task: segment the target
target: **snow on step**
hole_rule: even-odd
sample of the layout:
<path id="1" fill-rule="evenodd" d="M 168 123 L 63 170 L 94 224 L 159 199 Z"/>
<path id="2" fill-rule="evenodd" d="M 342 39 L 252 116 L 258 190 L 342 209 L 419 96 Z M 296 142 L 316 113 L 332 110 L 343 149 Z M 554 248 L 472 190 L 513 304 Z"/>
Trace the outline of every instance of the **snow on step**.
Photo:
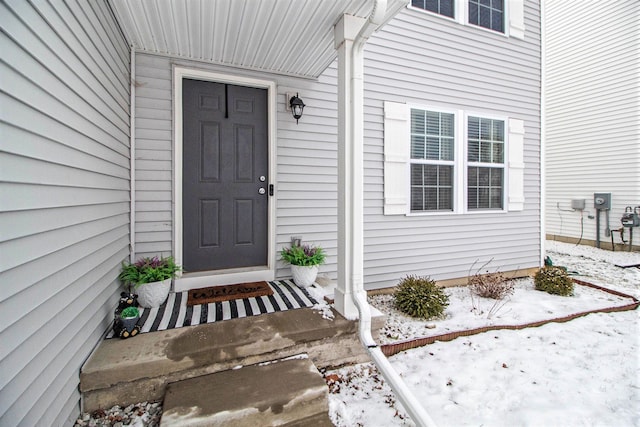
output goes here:
<path id="1" fill-rule="evenodd" d="M 311 360 L 305 355 L 301 358 L 293 358 L 253 365 L 193 378 L 169 384 L 165 394 L 161 426 L 248 426 L 295 425 L 332 426 L 328 416 L 327 385 Z"/>

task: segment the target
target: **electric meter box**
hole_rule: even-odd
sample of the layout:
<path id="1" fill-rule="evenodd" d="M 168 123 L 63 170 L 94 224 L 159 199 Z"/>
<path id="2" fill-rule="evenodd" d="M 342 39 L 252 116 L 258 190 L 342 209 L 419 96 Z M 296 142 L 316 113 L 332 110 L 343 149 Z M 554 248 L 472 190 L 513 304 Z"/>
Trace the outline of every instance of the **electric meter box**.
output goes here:
<path id="1" fill-rule="evenodd" d="M 633 208 L 633 210 L 631 206 L 627 206 L 623 215 L 621 219 L 622 225 L 625 227 L 636 227 L 640 226 L 640 206 Z"/>
<path id="2" fill-rule="evenodd" d="M 611 208 L 611 193 L 594 193 L 594 208 L 598 210 L 610 210 Z"/>

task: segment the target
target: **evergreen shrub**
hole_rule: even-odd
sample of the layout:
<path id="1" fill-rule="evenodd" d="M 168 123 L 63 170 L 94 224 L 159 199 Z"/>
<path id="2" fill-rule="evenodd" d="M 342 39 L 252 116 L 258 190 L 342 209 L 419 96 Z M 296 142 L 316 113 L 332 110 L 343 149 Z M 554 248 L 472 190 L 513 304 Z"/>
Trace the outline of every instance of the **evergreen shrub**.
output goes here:
<path id="1" fill-rule="evenodd" d="M 445 309 L 449 304 L 449 298 L 440 287 L 436 285 L 435 281 L 427 277 L 420 277 L 409 275 L 398 284 L 394 294 L 395 307 L 409 316 L 426 319 L 441 317 Z"/>
<path id="2" fill-rule="evenodd" d="M 573 295 L 574 287 L 574 283 L 565 269 L 558 267 L 548 266 L 539 270 L 534 277 L 535 289 L 547 292 L 551 294 L 565 296 L 569 296 Z"/>

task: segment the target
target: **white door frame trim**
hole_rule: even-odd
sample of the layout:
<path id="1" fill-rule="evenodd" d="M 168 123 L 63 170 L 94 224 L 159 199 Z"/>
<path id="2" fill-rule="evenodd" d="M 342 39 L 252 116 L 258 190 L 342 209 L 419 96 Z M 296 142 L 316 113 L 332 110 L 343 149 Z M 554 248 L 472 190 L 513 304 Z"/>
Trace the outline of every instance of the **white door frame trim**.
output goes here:
<path id="1" fill-rule="evenodd" d="M 272 81 L 220 73 L 174 65 L 173 70 L 173 130 L 174 134 L 173 159 L 173 204 L 172 208 L 173 226 L 173 256 L 178 264 L 182 266 L 183 256 L 183 234 L 182 195 L 183 173 L 182 163 L 183 159 L 183 129 L 182 80 L 186 78 L 267 89 L 268 93 L 268 165 L 269 171 L 268 184 L 275 184 L 276 176 L 275 166 L 276 162 L 276 83 Z M 268 223 L 267 266 L 205 272 L 183 274 L 174 281 L 175 291 L 179 291 L 206 286 L 247 282 L 263 280 L 274 280 L 275 276 L 276 257 L 275 248 L 275 196 L 269 196 L 268 207 Z"/>

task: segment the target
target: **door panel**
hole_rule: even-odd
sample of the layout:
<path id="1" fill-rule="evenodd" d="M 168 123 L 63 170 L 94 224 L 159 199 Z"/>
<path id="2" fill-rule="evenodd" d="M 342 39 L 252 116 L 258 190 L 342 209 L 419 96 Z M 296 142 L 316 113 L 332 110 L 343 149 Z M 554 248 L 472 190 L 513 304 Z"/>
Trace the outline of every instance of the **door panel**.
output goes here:
<path id="1" fill-rule="evenodd" d="M 200 168 L 201 174 L 200 178 L 201 182 L 215 182 L 219 181 L 221 177 L 220 168 L 220 127 L 218 123 L 202 122 L 200 124 L 201 146 L 200 144 L 201 151 Z"/>
<path id="2" fill-rule="evenodd" d="M 268 225 L 268 194 L 260 194 L 258 189 L 268 187 L 268 182 L 260 182 L 259 176 L 268 176 L 267 90 L 203 81 L 183 79 L 183 266 L 187 272 L 213 270 L 267 265 Z"/>
<path id="3" fill-rule="evenodd" d="M 220 213 L 219 215 L 220 205 L 219 200 L 200 200 L 200 231 L 201 229 L 200 244 L 201 247 L 215 247 L 220 245 Z M 204 217 L 207 221 L 201 221 Z"/>

